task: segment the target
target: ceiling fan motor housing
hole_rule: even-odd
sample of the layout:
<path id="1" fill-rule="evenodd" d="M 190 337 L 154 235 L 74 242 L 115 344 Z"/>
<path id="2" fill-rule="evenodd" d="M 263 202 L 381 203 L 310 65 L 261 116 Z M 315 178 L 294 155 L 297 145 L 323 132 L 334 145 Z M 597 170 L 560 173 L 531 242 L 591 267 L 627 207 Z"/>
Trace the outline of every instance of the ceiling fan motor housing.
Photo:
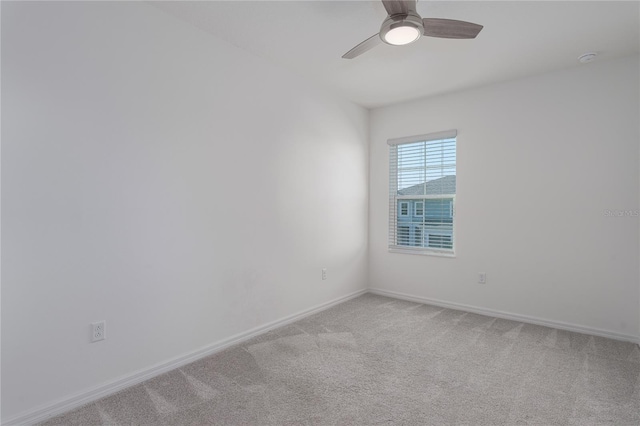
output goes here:
<path id="1" fill-rule="evenodd" d="M 424 28 L 422 19 L 416 12 L 410 12 L 407 14 L 395 14 L 387 17 L 382 24 L 379 35 L 384 43 L 392 45 L 385 37 L 388 32 L 396 28 L 405 27 L 415 28 L 418 32 L 418 36 L 412 42 L 417 40 L 424 32 Z"/>

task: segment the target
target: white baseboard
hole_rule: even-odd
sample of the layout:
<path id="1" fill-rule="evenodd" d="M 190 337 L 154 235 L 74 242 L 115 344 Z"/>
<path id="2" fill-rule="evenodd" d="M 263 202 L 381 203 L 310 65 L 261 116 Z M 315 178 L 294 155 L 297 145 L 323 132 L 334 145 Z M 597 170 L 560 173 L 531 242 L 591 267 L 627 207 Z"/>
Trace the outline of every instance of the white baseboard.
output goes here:
<path id="1" fill-rule="evenodd" d="M 31 425 L 45 420 L 52 417 L 72 410 L 164 373 L 188 364 L 269 331 L 291 323 L 366 293 L 368 289 L 363 289 L 330 301 L 235 335 L 223 340 L 206 346 L 197 350 L 155 365 L 121 377 L 59 400 L 22 413 L 2 421 L 2 425 Z"/>
<path id="2" fill-rule="evenodd" d="M 609 338 L 617 340 L 626 341 L 640 344 L 640 336 L 629 335 L 600 329 L 561 322 L 507 312 L 477 307 L 453 302 L 449 302 L 392 291 L 375 288 L 370 288 L 368 292 L 379 295 L 404 300 L 464 311 L 505 319 L 544 326 L 591 335 Z"/>

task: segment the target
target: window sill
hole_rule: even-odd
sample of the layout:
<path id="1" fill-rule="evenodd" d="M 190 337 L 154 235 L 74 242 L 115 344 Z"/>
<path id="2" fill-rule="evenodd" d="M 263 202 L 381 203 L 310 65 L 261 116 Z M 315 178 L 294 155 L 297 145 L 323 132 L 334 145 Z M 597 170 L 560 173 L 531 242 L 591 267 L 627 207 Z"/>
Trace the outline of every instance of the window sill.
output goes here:
<path id="1" fill-rule="evenodd" d="M 420 250 L 410 249 L 395 247 L 389 247 L 389 252 L 392 253 L 408 254 L 415 255 L 431 256 L 440 257 L 455 258 L 456 256 L 455 252 L 451 251 L 424 250 Z"/>

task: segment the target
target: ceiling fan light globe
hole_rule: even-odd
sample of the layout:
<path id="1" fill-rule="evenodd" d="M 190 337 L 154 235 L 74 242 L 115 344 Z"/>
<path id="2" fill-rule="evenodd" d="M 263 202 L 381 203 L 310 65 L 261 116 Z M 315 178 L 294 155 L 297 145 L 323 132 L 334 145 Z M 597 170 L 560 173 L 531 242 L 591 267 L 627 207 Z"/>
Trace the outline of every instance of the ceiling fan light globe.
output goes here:
<path id="1" fill-rule="evenodd" d="M 383 35 L 383 40 L 387 43 L 393 45 L 404 45 L 409 44 L 419 39 L 421 35 L 419 29 L 412 26 L 398 26 L 391 29 Z"/>
<path id="2" fill-rule="evenodd" d="M 424 28 L 422 19 L 416 12 L 410 12 L 407 14 L 399 14 L 388 16 L 382 24 L 379 34 L 383 42 L 390 45 L 405 45 L 416 41 L 424 34 Z"/>

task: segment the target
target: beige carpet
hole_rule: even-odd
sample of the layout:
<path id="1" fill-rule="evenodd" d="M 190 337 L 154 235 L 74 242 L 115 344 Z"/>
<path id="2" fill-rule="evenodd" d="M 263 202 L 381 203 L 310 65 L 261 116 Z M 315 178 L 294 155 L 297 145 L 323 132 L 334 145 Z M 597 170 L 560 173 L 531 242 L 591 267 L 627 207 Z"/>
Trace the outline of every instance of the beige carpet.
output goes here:
<path id="1" fill-rule="evenodd" d="M 404 425 L 522 425 L 640 425 L 640 349 L 634 344 L 366 294 L 295 323 L 48 421 L 46 425 L 336 425 L 397 424 Z"/>

